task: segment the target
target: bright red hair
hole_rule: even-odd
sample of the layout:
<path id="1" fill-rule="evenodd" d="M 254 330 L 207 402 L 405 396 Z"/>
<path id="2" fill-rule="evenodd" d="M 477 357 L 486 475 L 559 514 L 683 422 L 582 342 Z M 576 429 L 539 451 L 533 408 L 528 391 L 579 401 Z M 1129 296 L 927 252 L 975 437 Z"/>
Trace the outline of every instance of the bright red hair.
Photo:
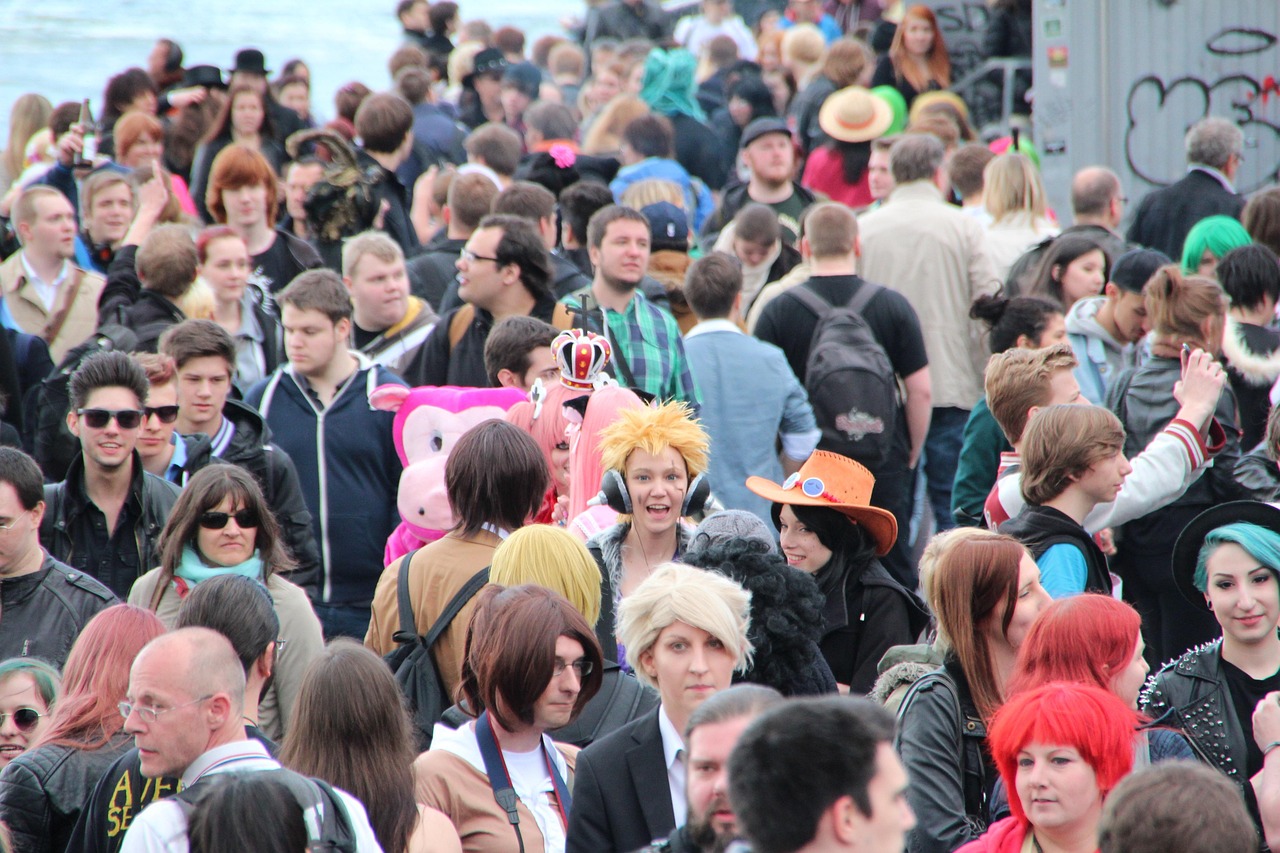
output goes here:
<path id="1" fill-rule="evenodd" d="M 204 265 L 208 261 L 208 246 L 218 240 L 232 238 L 239 240 L 243 243 L 243 238 L 227 225 L 212 225 L 201 230 L 196 239 L 196 246 L 199 263 Z"/>
<path id="2" fill-rule="evenodd" d="M 165 139 L 164 128 L 157 117 L 138 111 L 131 111 L 116 121 L 113 131 L 115 146 L 118 160 L 123 161 L 127 158 L 128 151 L 144 136 L 163 143 Z"/>
<path id="3" fill-rule="evenodd" d="M 1140 722 L 1139 715 L 1111 692 L 1091 685 L 1054 682 L 1013 696 L 996 714 L 988 731 L 988 745 L 1009 795 L 1009 803 L 1014 816 L 1024 824 L 1029 823 L 1015 787 L 1019 752 L 1031 745 L 1069 747 L 1076 750 L 1095 773 L 1098 787 L 1104 797 L 1132 770 L 1136 729 Z"/>
<path id="4" fill-rule="evenodd" d="M 118 604 L 101 611 L 88 622 L 74 643 L 63 668 L 62 695 L 55 706 L 49 727 L 32 747 L 53 744 L 77 749 L 94 750 L 101 748 L 122 728 L 124 722 L 117 705 L 127 694 L 130 670 L 135 657 L 145 645 L 166 631 L 158 616 L 147 609 L 127 604 Z"/>
<path id="5" fill-rule="evenodd" d="M 931 8 L 921 3 L 907 8 L 898 27 L 888 52 L 896 74 L 912 85 L 918 93 L 923 93 L 931 82 L 935 82 L 943 89 L 949 88 L 951 81 L 951 66 L 947 49 L 935 14 Z M 929 23 L 933 28 L 934 40 L 927 57 L 928 77 L 922 77 L 916 64 L 909 57 L 904 43 L 906 24 L 913 18 Z"/>
<path id="6" fill-rule="evenodd" d="M 1019 650 L 1015 668 L 1008 685 L 1010 695 L 1052 682 L 1074 682 L 1111 690 L 1111 680 L 1133 660 L 1142 618 L 1133 607 L 1110 596 L 1093 593 L 1073 596 L 1053 602 L 1039 614 Z"/>
<path id="7" fill-rule="evenodd" d="M 219 152 L 212 162 L 205 198 L 206 207 L 217 223 L 226 223 L 226 212 L 222 197 L 223 190 L 262 185 L 266 190 L 266 219 L 269 227 L 274 227 L 278 197 L 277 177 L 268 160 L 259 152 L 243 144 L 232 143 Z"/>

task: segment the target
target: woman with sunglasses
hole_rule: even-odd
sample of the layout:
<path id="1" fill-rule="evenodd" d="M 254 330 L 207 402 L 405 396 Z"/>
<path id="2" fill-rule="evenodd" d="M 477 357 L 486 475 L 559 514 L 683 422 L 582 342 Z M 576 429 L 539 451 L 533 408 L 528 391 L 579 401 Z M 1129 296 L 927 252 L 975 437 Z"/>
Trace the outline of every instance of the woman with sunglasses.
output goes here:
<path id="1" fill-rule="evenodd" d="M 16 849 L 38 853 L 64 851 L 83 807 L 109 765 L 133 746 L 133 738 L 122 731 L 123 721 L 114 702 L 126 694 L 131 663 L 143 646 L 166 630 L 158 617 L 142 608 L 120 604 L 104 610 L 89 621 L 74 644 L 65 664 L 61 697 L 50 715 L 41 716 L 35 707 L 6 708 L 4 723 L 0 725 L 0 735 L 13 725 L 31 739 L 30 749 L 10 759 L 10 752 L 3 753 L 8 765 L 0 776 L 0 817 L 13 835 Z M 0 686 L 7 703 L 14 681 Z M 23 674 L 22 678 L 40 684 L 37 676 Z"/>
<path id="2" fill-rule="evenodd" d="M 866 694 L 875 685 L 878 661 L 890 647 L 914 643 L 928 623 L 928 614 L 917 598 L 888 573 L 877 557 L 887 555 L 897 538 L 897 521 L 891 512 L 869 505 L 875 478 L 859 463 L 835 453 L 816 451 L 797 473 L 780 486 L 762 477 L 749 477 L 745 485 L 754 493 L 772 502 L 772 518 L 781 536 L 781 550 L 790 565 L 813 576 L 824 596 L 820 648 L 838 684 L 855 693 Z"/>
<path id="3" fill-rule="evenodd" d="M 277 643 L 275 677 L 263 693 L 257 720 L 248 720 L 274 740 L 280 740 L 307 667 L 324 649 L 321 627 L 303 590 L 279 575 L 295 565 L 282 540 L 280 530 L 253 476 L 238 466 L 220 463 L 208 466 L 193 475 L 173 508 L 160 538 L 160 566 L 139 578 L 130 592 L 129 603 L 144 606 L 155 612 L 168 627 L 173 624 L 183 599 L 200 581 L 225 574 L 239 574 L 262 582 L 270 594 L 280 621 L 280 639 Z"/>
<path id="4" fill-rule="evenodd" d="M 54 707 L 60 688 L 60 677 L 56 669 L 40 660 L 31 658 L 12 658 L 0 663 L 0 771 L 7 767 L 11 761 L 25 752 L 47 727 L 50 712 Z"/>

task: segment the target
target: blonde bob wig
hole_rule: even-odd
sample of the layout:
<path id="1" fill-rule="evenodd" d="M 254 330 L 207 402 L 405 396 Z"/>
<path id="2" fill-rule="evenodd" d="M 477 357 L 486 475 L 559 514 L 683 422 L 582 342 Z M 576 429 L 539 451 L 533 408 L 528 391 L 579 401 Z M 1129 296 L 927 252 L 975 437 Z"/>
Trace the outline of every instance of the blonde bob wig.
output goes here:
<path id="1" fill-rule="evenodd" d="M 750 666 L 753 647 L 747 636 L 751 595 L 736 582 L 720 574 L 676 563 L 667 563 L 657 567 L 632 593 L 622 599 L 618 606 L 616 632 L 617 640 L 625 646 L 627 662 L 641 681 L 656 689 L 658 685 L 641 666 L 641 656 L 652 649 L 663 629 L 676 622 L 682 622 L 707 632 L 720 641 L 736 660 L 735 672 L 745 672 Z"/>
<path id="2" fill-rule="evenodd" d="M 492 559 L 490 582 L 509 587 L 530 584 L 547 588 L 565 597 L 592 627 L 598 622 L 601 606 L 601 574 L 599 568 L 584 544 L 566 530 L 551 525 L 533 524 L 515 531 L 497 548 Z"/>

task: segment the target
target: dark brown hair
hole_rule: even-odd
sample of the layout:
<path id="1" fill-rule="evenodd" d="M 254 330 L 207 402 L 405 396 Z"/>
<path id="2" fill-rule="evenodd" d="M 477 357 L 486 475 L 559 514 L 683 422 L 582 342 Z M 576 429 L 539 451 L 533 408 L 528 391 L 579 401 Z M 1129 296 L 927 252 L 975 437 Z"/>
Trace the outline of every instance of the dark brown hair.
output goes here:
<path id="1" fill-rule="evenodd" d="M 719 251 L 711 251 L 693 263 L 688 270 L 684 286 L 684 293 L 695 315 L 700 319 L 728 318 L 733 306 L 734 300 L 742 290 L 743 280 L 741 265 L 735 257 Z"/>
<path id="2" fill-rule="evenodd" d="M 327 269 L 315 269 L 300 273 L 277 297 L 277 302 L 282 307 L 289 305 L 300 311 L 315 310 L 325 315 L 334 324 L 352 316 L 352 305 L 348 291 L 337 273 Z"/>
<path id="3" fill-rule="evenodd" d="M 490 211 L 495 214 L 508 214 L 520 217 L 530 221 L 536 226 L 544 219 L 554 217 L 556 199 L 553 193 L 542 185 L 526 181 L 519 181 L 513 183 L 496 197 Z"/>
<path id="4" fill-rule="evenodd" d="M 481 220 L 490 213 L 494 200 L 499 194 L 499 189 L 489 178 L 481 174 L 462 174 L 456 176 L 452 181 L 447 192 L 447 205 L 449 209 L 450 221 L 461 229 L 474 231 Z"/>
<path id="5" fill-rule="evenodd" d="M 172 358 L 175 368 L 179 370 L 192 359 L 203 357 L 221 357 L 227 364 L 229 372 L 234 372 L 236 361 L 236 350 L 234 341 L 226 330 L 212 320 L 193 319 L 184 321 L 166 330 L 159 340 L 159 352 Z"/>
<path id="6" fill-rule="evenodd" d="M 418 817 L 411 766 L 415 756 L 410 723 L 399 688 L 386 665 L 378 656 L 351 639 L 334 639 L 308 668 L 294 704 L 280 754 L 281 763 L 294 771 L 323 780 L 347 792 L 365 804 L 371 826 L 382 848 L 389 851 L 405 851 Z"/>
<path id="7" fill-rule="evenodd" d="M 199 519 L 205 512 L 212 511 L 226 498 L 257 515 L 259 520 L 254 545 L 263 564 L 263 583 L 274 573 L 292 570 L 295 563 L 282 539 L 280 528 L 257 483 L 251 474 L 236 465 L 218 462 L 207 466 L 192 476 L 176 502 L 160 535 L 160 573 L 149 608 L 155 611 L 182 558 L 183 549 L 189 545 L 195 548 Z"/>
<path id="8" fill-rule="evenodd" d="M 388 154 L 397 151 L 404 142 L 413 125 L 413 113 L 408 101 L 398 94 L 390 92 L 372 94 L 361 103 L 354 120 L 356 130 L 366 151 Z"/>
<path id="9" fill-rule="evenodd" d="M 486 374 L 492 386 L 498 387 L 498 372 L 505 369 L 524 377 L 531 365 L 531 353 L 536 349 L 549 347 L 559 332 L 554 326 L 534 317 L 526 316 L 512 316 L 503 319 L 493 327 L 486 340 L 483 352 Z"/>
<path id="10" fill-rule="evenodd" d="M 592 672 L 583 679 L 573 712 L 574 720 L 602 685 L 603 657 L 593 628 L 565 597 L 542 586 L 528 585 L 506 588 L 491 584 L 481 592 L 467 632 L 459 693 L 474 715 L 487 710 L 499 725 L 511 732 L 534 722 L 534 705 L 546 690 L 554 675 L 556 640 L 563 635 L 581 643 L 585 659 L 592 664 Z"/>
<path id="11" fill-rule="evenodd" d="M 512 424 L 496 419 L 477 424 L 459 438 L 446 463 L 445 476 L 447 499 L 460 521 L 453 530 L 464 538 L 476 537 L 487 524 L 510 531 L 521 528 L 538 510 L 550 484 L 550 474 L 546 458 L 530 435 Z"/>
<path id="12" fill-rule="evenodd" d="M 1090 405 L 1053 405 L 1039 410 L 1027 425 L 1022 440 L 1021 455 L 1022 473 L 1020 488 L 1024 499 L 1030 505 L 1041 505 L 1063 493 L 1071 484 L 1073 479 L 1100 462 L 1113 457 L 1123 449 L 1125 432 L 1120 420 L 1106 408 Z"/>

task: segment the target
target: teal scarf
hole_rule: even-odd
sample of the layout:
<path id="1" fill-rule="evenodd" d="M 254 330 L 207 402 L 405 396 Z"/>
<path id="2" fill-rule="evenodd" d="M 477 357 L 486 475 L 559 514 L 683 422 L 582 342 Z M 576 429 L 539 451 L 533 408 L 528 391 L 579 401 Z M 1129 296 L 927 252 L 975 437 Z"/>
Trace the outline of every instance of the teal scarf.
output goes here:
<path id="1" fill-rule="evenodd" d="M 256 550 L 250 558 L 239 564 L 231 566 L 209 566 L 192 546 L 188 545 L 183 548 L 181 560 L 175 570 L 175 576 L 184 580 L 192 586 L 214 577 L 229 574 L 239 575 L 261 581 L 263 577 L 263 564 Z"/>

